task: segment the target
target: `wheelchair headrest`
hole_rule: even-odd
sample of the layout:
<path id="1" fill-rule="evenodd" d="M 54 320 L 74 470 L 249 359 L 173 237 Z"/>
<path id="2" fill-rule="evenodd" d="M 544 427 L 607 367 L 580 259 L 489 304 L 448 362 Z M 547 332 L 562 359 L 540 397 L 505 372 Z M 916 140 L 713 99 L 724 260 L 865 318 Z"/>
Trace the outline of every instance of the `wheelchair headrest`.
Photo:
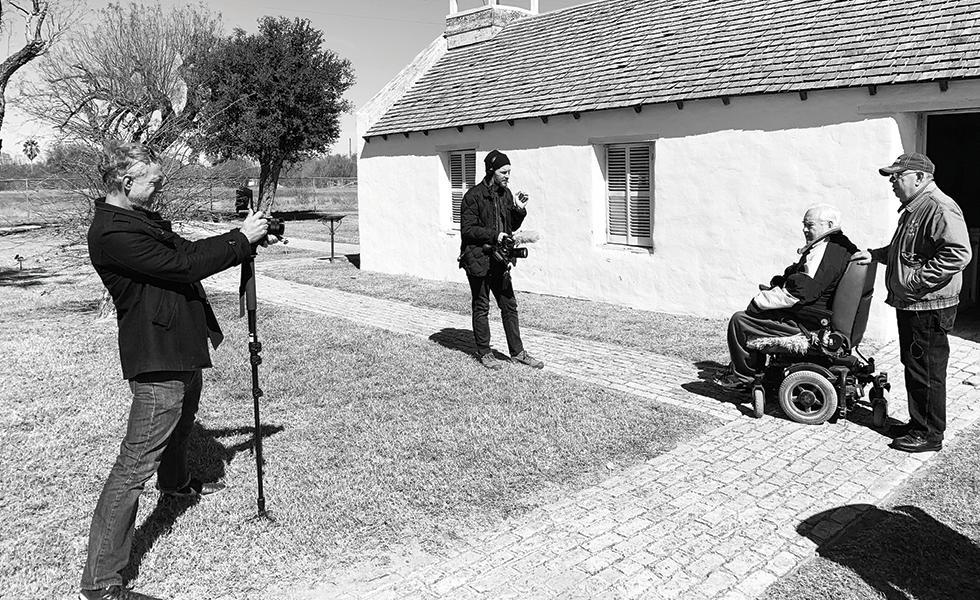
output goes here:
<path id="1" fill-rule="evenodd" d="M 850 340 L 852 347 L 858 346 L 866 329 L 877 266 L 874 262 L 867 265 L 860 265 L 852 261 L 847 267 L 836 289 L 833 301 L 831 324 L 834 330 L 847 336 Z"/>

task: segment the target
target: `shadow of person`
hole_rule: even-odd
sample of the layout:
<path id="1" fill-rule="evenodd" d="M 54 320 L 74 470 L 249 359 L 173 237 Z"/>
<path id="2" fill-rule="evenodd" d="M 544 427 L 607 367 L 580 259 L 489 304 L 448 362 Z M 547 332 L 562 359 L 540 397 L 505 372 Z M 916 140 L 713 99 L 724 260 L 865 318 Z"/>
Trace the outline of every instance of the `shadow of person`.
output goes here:
<path id="1" fill-rule="evenodd" d="M 918 507 L 905 505 L 886 510 L 862 504 L 844 506 L 819 513 L 803 521 L 797 528 L 798 533 L 816 542 L 818 555 L 853 571 L 887 600 L 975 600 L 980 598 L 980 547 L 969 538 L 940 522 Z M 841 525 L 845 525 L 858 515 L 858 520 L 839 535 L 835 535 Z"/>
<path id="2" fill-rule="evenodd" d="M 193 426 L 188 443 L 187 458 L 189 471 L 197 478 L 204 482 L 217 482 L 225 476 L 225 468 L 240 452 L 253 449 L 255 444 L 254 427 L 207 429 L 197 422 Z M 177 520 L 192 506 L 198 502 L 200 498 L 177 498 L 161 494 L 152 512 L 136 530 L 129 561 L 122 574 L 125 584 L 137 578 L 143 559 L 160 537 L 170 532 Z M 277 425 L 261 425 L 261 436 L 266 438 L 283 431 L 284 427 Z M 242 436 L 249 435 L 247 439 L 239 443 L 227 446 L 217 441 L 222 438 Z"/>
<path id="3" fill-rule="evenodd" d="M 474 356 L 477 350 L 472 331 L 468 330 L 452 328 L 445 328 L 429 336 L 429 339 L 448 349 L 464 352 Z"/>
<path id="4" fill-rule="evenodd" d="M 709 398 L 721 402 L 735 404 L 743 415 L 748 415 L 752 413 L 752 409 L 745 405 L 751 398 L 746 390 L 728 389 L 714 383 L 714 379 L 725 372 L 728 366 L 715 361 L 700 361 L 693 364 L 698 368 L 697 381 L 682 383 L 680 387 L 690 393 Z"/>
<path id="5" fill-rule="evenodd" d="M 472 331 L 453 328 L 445 328 L 429 336 L 430 340 L 435 342 L 446 348 L 466 353 L 477 360 L 477 349 Z M 502 352 L 495 350 L 491 351 L 498 360 L 506 361 L 510 361 L 510 357 Z"/>

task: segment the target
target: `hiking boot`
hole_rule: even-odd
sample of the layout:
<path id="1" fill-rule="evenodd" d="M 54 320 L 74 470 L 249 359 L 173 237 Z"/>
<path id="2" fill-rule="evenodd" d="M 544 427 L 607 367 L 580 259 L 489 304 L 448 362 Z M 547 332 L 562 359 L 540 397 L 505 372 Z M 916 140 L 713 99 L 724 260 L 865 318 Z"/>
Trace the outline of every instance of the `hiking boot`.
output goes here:
<path id="1" fill-rule="evenodd" d="M 163 599 L 139 593 L 126 589 L 119 585 L 114 585 L 98 590 L 80 590 L 78 598 L 81 600 L 161 600 Z"/>
<path id="2" fill-rule="evenodd" d="M 159 488 L 160 492 L 164 495 L 179 498 L 187 498 L 204 496 L 218 492 L 226 488 L 223 483 L 215 482 L 203 482 L 196 478 L 192 478 L 189 483 L 185 486 L 176 490 Z"/>
<path id="3" fill-rule="evenodd" d="M 523 351 L 518 354 L 511 357 L 512 361 L 537 369 L 541 369 L 545 366 L 544 362 L 529 355 L 526 351 Z"/>
<path id="4" fill-rule="evenodd" d="M 499 370 L 503 369 L 503 363 L 494 356 L 493 352 L 489 352 L 489 353 L 479 356 L 478 359 L 481 364 L 488 369 L 493 370 Z"/>

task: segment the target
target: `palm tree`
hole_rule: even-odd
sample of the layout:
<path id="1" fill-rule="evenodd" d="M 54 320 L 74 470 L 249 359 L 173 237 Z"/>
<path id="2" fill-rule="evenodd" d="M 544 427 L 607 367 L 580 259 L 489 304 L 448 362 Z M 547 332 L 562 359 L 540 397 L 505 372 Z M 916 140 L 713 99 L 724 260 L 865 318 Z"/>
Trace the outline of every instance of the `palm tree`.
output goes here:
<path id="1" fill-rule="evenodd" d="M 31 163 L 31 172 L 33 176 L 33 161 L 38 156 L 40 151 L 38 142 L 35 139 L 31 138 L 24 142 L 23 147 L 23 152 L 30 161 Z"/>

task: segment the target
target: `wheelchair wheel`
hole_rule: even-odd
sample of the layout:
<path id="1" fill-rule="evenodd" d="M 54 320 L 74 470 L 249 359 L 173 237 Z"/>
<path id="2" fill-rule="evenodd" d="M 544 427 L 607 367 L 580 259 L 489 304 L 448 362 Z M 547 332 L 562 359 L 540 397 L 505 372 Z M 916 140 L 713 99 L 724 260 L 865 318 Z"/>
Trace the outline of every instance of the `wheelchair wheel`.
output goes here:
<path id="1" fill-rule="evenodd" d="M 888 420 L 888 393 L 882 389 L 880 398 L 875 398 L 872 403 L 873 419 L 873 425 L 877 428 L 882 428 Z"/>
<path id="2" fill-rule="evenodd" d="M 825 422 L 835 414 L 838 404 L 837 392 L 832 384 L 824 376 L 814 372 L 805 370 L 792 373 L 784 379 L 779 389 L 779 397 L 780 405 L 785 414 L 792 420 L 800 423 L 817 425 Z"/>
<path id="3" fill-rule="evenodd" d="M 765 389 L 761 386 L 755 386 L 752 390 L 753 414 L 754 418 L 760 418 L 764 415 L 765 407 Z"/>

